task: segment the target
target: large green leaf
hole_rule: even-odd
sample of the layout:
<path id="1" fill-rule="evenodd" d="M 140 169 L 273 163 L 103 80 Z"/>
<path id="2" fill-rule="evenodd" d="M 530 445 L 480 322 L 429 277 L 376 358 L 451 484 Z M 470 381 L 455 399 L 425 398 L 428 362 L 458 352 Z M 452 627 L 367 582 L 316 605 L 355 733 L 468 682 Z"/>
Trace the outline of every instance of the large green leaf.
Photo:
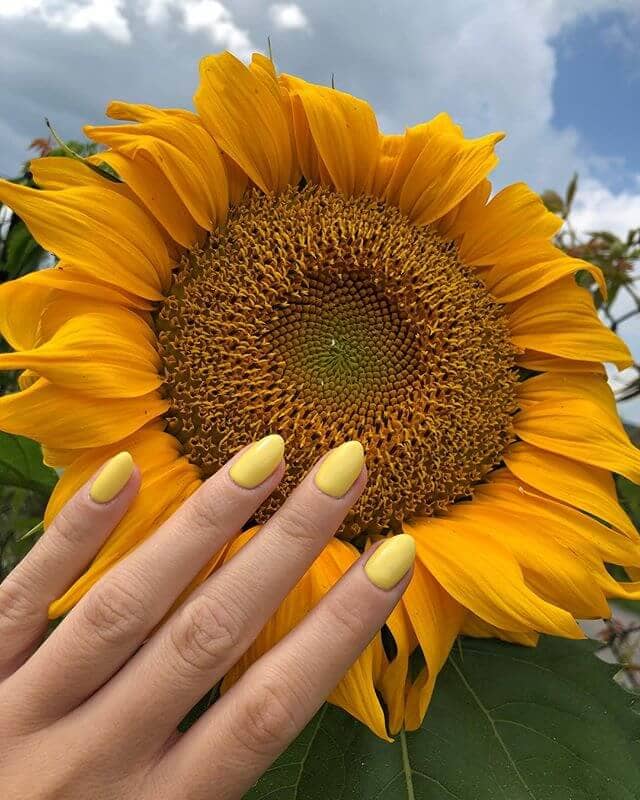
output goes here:
<path id="1" fill-rule="evenodd" d="M 27 489 L 48 497 L 57 481 L 57 475 L 54 470 L 44 465 L 42 459 L 42 452 L 40 446 L 34 441 L 0 431 L 0 486 L 6 486 L 14 488 Z"/>
<path id="2" fill-rule="evenodd" d="M 246 800 L 472 800 L 638 800 L 640 796 L 640 718 L 632 707 L 636 699 L 612 682 L 614 668 L 596 659 L 592 642 L 573 642 L 544 638 L 536 650 L 490 641 L 464 640 L 461 649 L 453 653 L 438 682 L 437 691 L 422 730 L 400 735 L 392 745 L 383 743 L 340 710 L 326 705 L 292 746 L 246 796 Z"/>

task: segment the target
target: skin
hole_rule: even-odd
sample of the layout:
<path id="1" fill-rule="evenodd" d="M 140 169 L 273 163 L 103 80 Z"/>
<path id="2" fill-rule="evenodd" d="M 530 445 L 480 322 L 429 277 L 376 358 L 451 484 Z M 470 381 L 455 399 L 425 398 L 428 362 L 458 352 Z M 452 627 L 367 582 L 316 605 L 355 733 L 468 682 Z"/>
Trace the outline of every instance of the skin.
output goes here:
<path id="1" fill-rule="evenodd" d="M 371 551 L 367 552 L 298 626 L 251 667 L 237 683 L 182 736 L 175 727 L 194 704 L 215 684 L 246 650 L 275 609 L 323 549 L 366 484 L 365 468 L 345 497 L 336 499 L 322 493 L 312 481 L 316 466 L 257 535 L 159 626 L 178 596 L 216 551 L 230 540 L 276 487 L 284 473 L 284 462 L 255 490 L 237 486 L 227 474 L 233 459 L 203 485 L 164 525 L 102 578 L 45 641 L 48 605 L 82 572 L 132 502 L 141 481 L 137 469 L 113 501 L 98 505 L 88 495 L 93 478 L 67 503 L 45 535 L 0 586 L 0 782 L 4 799 L 126 800 L 231 800 L 241 798 L 308 722 L 392 611 L 409 582 L 410 572 L 392 589 L 384 592 L 369 581 L 362 567 Z"/>

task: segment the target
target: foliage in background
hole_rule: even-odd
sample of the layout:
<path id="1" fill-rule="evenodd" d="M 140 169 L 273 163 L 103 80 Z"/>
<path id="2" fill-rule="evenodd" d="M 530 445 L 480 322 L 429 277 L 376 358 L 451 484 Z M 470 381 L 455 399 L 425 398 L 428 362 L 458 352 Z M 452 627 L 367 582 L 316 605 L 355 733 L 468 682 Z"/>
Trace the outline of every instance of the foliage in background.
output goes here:
<path id="1" fill-rule="evenodd" d="M 633 707 L 639 700 L 616 686 L 612 680 L 612 668 L 592 658 L 597 646 L 590 642 L 569 642 L 542 637 L 540 647 L 533 650 L 491 641 L 465 641 L 455 650 L 439 680 L 431 709 L 420 732 L 401 734 L 393 745 L 385 745 L 351 717 L 326 705 L 303 733 L 249 793 L 246 800 L 319 800 L 344 798 L 390 800 L 400 797 L 416 800 L 474 799 L 547 800 L 586 797 L 626 800 L 640 797 L 640 718 Z M 43 464 L 39 445 L 23 438 L 0 433 L 0 580 L 36 542 L 44 509 L 58 474 Z M 583 240 L 571 226 L 570 213 L 578 185 L 575 176 L 563 197 L 550 190 L 542 195 L 547 207 L 567 221 L 556 241 L 566 252 L 602 267 L 609 291 L 608 299 L 601 298 L 589 273 L 581 273 L 578 280 L 592 292 L 605 320 L 614 331 L 640 313 L 640 299 L 634 286 L 633 265 L 640 260 L 640 229 L 632 230 L 624 240 L 607 231 L 594 231 Z M 54 263 L 54 259 L 33 240 L 23 222 L 0 204 L 0 284 Z M 625 669 L 627 686 L 640 692 L 640 665 L 637 658 L 640 625 L 610 621 L 602 631 L 603 645 Z M 51 140 L 35 140 L 31 146 L 42 156 L 84 156 L 96 152 L 93 145 L 75 142 L 53 149 Z M 640 489 L 622 478 L 616 481 L 622 504 L 640 529 Z M 622 402 L 640 394 L 640 365 L 634 365 L 635 375 L 625 383 L 617 398 Z M 16 373 L 0 373 L 0 395 L 17 390 Z M 632 300 L 632 309 L 616 318 L 613 303 L 622 293 Z M 213 691 L 202 700 L 185 721 L 187 726 L 216 698 Z M 26 164 L 14 181 L 24 185 L 34 185 Z M 633 439 L 640 443 L 640 429 L 627 426 Z M 0 338 L 0 352 L 9 346 Z"/>

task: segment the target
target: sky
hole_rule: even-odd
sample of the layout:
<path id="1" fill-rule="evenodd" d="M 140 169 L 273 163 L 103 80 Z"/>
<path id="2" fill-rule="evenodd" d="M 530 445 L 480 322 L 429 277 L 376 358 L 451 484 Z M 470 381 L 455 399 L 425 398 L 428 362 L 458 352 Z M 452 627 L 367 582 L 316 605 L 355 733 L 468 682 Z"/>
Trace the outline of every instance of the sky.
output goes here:
<path id="1" fill-rule="evenodd" d="M 117 99 L 189 108 L 198 79 L 198 61 L 202 55 L 227 48 L 245 60 L 253 50 L 266 50 L 269 36 L 277 68 L 319 83 L 329 83 L 371 101 L 384 132 L 396 132 L 446 110 L 474 137 L 495 129 L 508 132 L 499 149 L 501 163 L 493 175 L 496 186 L 523 179 L 539 191 L 552 187 L 562 192 L 575 170 L 581 176 L 573 220 L 578 231 L 607 228 L 623 234 L 640 222 L 640 0 L 449 0 L 444 4 L 422 0 L 322 0 L 278 3 L 243 0 L 0 0 L 0 176 L 12 176 L 29 156 L 28 142 L 46 134 L 45 115 L 63 137 L 80 138 L 83 123 L 101 123 L 107 101 Z M 640 361 L 640 330 L 625 331 Z"/>

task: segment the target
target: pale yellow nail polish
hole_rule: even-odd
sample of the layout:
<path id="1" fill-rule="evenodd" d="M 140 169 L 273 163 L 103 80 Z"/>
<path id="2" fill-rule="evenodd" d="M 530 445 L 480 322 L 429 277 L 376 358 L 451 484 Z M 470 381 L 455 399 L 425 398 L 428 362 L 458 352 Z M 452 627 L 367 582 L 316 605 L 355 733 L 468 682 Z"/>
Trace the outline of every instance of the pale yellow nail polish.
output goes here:
<path id="1" fill-rule="evenodd" d="M 409 534 L 399 534 L 391 537 L 380 545 L 366 563 L 364 567 L 365 574 L 374 585 L 383 590 L 388 590 L 394 587 L 403 577 L 411 567 L 415 559 L 416 551 L 415 540 Z"/>
<path id="2" fill-rule="evenodd" d="M 315 475 L 315 484 L 322 492 L 336 498 L 342 497 L 351 487 L 360 473 L 364 464 L 364 449 L 359 441 L 353 440 L 347 442 L 332 450 L 323 461 Z"/>
<path id="3" fill-rule="evenodd" d="M 132 475 L 134 468 L 134 463 L 131 454 L 123 450 L 107 462 L 93 483 L 90 489 L 90 498 L 97 503 L 106 503 L 114 499 L 124 487 Z"/>
<path id="4" fill-rule="evenodd" d="M 251 489 L 256 487 L 272 474 L 283 458 L 284 450 L 284 440 L 278 434 L 272 434 L 256 442 L 247 449 L 233 465 L 229 471 L 229 475 L 235 483 L 244 488 Z"/>

